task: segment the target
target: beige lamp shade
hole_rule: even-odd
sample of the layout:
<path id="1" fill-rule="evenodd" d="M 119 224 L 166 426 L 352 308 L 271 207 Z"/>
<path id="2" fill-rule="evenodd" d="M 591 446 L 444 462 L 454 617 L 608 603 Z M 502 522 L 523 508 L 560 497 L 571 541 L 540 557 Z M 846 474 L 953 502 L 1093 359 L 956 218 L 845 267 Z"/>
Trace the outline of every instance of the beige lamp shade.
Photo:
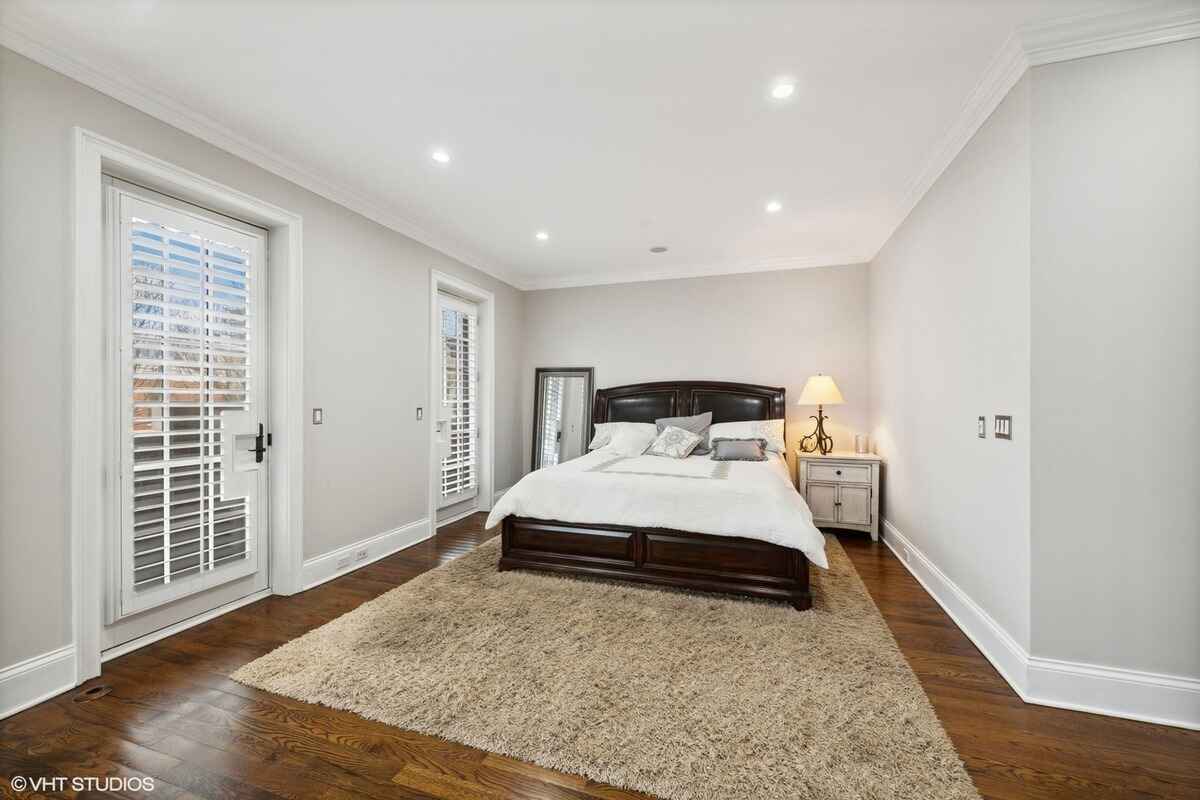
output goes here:
<path id="1" fill-rule="evenodd" d="M 819 374 L 808 378 L 800 394 L 798 404 L 811 406 L 844 404 L 845 400 L 832 377 Z"/>

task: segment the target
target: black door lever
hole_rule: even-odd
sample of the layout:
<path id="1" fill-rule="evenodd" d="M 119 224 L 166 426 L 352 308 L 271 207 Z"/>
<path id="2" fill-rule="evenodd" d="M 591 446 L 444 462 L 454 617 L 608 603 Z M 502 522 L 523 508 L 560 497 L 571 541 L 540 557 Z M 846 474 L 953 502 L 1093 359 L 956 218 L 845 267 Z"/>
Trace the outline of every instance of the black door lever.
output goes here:
<path id="1" fill-rule="evenodd" d="M 265 451 L 264 434 L 264 427 L 262 423 L 258 423 L 258 433 L 255 438 L 255 448 L 246 452 L 254 452 L 256 457 L 255 459 L 256 463 L 262 463 Z"/>

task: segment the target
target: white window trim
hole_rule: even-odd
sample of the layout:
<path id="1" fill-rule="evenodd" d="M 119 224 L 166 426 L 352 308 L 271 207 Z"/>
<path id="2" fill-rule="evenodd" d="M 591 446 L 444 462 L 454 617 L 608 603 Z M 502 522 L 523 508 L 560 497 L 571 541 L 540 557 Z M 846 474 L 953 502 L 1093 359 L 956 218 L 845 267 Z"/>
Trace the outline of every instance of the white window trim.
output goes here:
<path id="1" fill-rule="evenodd" d="M 472 283 L 436 270 L 430 270 L 430 304 L 428 352 L 429 356 L 429 402 L 425 416 L 428 428 L 429 454 L 426 477 L 429 482 L 428 505 L 428 519 L 436 526 L 440 481 L 433 476 L 440 475 L 440 460 L 436 432 L 437 410 L 441 403 L 441 371 L 440 354 L 435 356 L 435 343 L 440 343 L 439 291 L 473 301 L 478 307 L 478 324 L 483 339 L 478 362 L 478 388 L 481 404 L 479 409 L 480 441 L 477 511 L 490 511 L 493 502 L 494 464 L 495 336 L 495 299 L 493 293 Z"/>
<path id="2" fill-rule="evenodd" d="M 270 370 L 270 416 L 273 441 L 270 470 L 271 500 L 270 586 L 275 594 L 291 594 L 301 590 L 303 507 L 303 445 L 305 414 L 303 404 L 302 217 L 77 126 L 73 132 L 72 207 L 70 211 L 73 252 L 73 306 L 69 517 L 75 685 L 100 674 L 105 581 L 102 550 L 109 518 L 106 498 L 116 456 L 104 405 L 94 400 L 105 395 L 106 371 L 112 367 L 110 348 L 110 314 L 104 303 L 103 173 L 108 173 L 268 229 L 271 355 Z"/>

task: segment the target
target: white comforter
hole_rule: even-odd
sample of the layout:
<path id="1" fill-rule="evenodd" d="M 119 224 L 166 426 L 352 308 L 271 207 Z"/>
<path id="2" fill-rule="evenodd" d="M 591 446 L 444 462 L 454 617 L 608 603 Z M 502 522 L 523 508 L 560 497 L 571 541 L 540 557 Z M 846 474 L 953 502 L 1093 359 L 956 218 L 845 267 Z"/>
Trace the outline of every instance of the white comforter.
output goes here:
<path id="1" fill-rule="evenodd" d="M 813 564 L 827 568 L 823 537 L 813 524 L 810 510 L 792 484 L 786 462 L 777 454 L 762 462 L 717 462 L 704 455 L 678 459 L 644 455 L 624 458 L 603 447 L 577 459 L 530 473 L 506 492 L 491 510 L 486 526 L 498 525 L 508 515 L 572 522 L 669 528 L 709 534 L 753 538 L 801 550 Z"/>

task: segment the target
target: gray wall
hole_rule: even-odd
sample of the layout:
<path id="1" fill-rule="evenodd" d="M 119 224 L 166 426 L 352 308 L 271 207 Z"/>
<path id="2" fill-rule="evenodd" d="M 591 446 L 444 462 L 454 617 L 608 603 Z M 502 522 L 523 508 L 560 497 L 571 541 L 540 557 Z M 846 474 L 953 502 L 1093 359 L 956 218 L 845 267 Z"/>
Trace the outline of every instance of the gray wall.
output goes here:
<path id="1" fill-rule="evenodd" d="M 67 470 L 71 309 L 70 239 L 66 227 L 69 199 L 72 125 L 80 125 L 300 214 L 304 217 L 305 315 L 305 405 L 325 407 L 326 424 L 306 429 L 304 554 L 306 558 L 422 518 L 427 514 L 428 423 L 415 421 L 414 407 L 428 405 L 429 271 L 434 268 L 463 277 L 497 293 L 496 487 L 511 485 L 520 471 L 516 382 L 520 377 L 521 292 L 24 58 L 0 48 L 0 390 L 0 668 L 61 646 L 70 641 L 67 527 Z"/>
<path id="2" fill-rule="evenodd" d="M 883 492 L 884 516 L 1025 647 L 1029 644 L 1029 534 L 1030 394 L 1029 269 L 1029 86 L 1023 78 L 889 240 L 870 266 L 872 424 L 878 452 L 887 459 Z M 1012 414 L 1016 428 L 1013 441 L 976 438 L 978 415 Z"/>
<path id="3" fill-rule="evenodd" d="M 1038 68 L 1033 73 L 1033 303 L 1033 649 L 1040 656 L 1200 678 L 1200 418 L 1196 412 L 1200 388 L 1200 39 Z"/>
<path id="4" fill-rule="evenodd" d="M 522 377 L 523 465 L 528 468 L 532 420 L 534 367 L 594 367 L 596 388 L 646 381 L 677 379 L 715 379 L 785 386 L 788 392 L 787 425 L 789 452 L 814 423 L 807 418 L 817 410 L 794 404 L 807 377 L 820 371 L 834 376 L 848 403 L 826 409 L 837 449 L 853 449 L 853 433 L 867 431 L 867 365 L 866 266 L 849 266 L 660 281 L 528 292 L 526 296 L 526 360 Z"/>
<path id="5" fill-rule="evenodd" d="M 1200 387 L 1200 41 L 1192 40 L 1035 68 L 1019 83 L 871 263 L 872 422 L 879 450 L 888 459 L 884 515 L 1035 657 L 1192 677 L 1200 676 L 1200 523 L 1200 422 L 1193 410 Z M 974 439 L 974 417 L 1012 412 L 1015 430 L 1013 442 Z"/>

